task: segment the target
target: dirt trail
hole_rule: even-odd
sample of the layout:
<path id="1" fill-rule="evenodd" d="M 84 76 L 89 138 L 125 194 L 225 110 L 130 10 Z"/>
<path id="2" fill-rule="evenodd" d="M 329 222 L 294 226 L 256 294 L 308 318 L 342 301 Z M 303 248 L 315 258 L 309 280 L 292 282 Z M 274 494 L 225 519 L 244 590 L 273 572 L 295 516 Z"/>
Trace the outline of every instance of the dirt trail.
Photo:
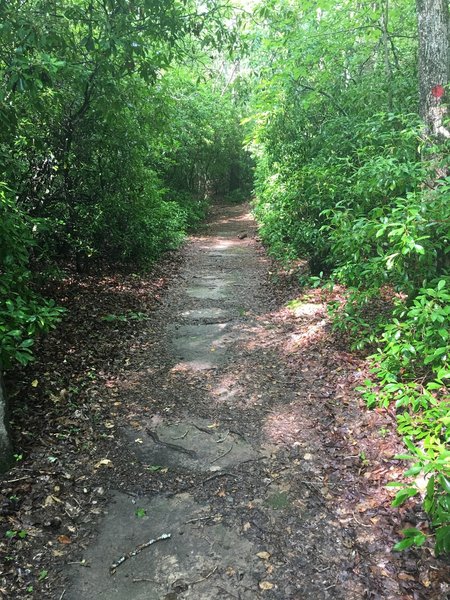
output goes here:
<path id="1" fill-rule="evenodd" d="M 111 484 L 115 489 L 99 527 L 82 556 L 84 563 L 66 566 L 69 583 L 63 597 L 67 600 L 107 599 L 112 600 L 213 600 L 218 598 L 301 600 L 384 598 L 439 598 L 421 554 L 398 557 L 389 551 L 395 535 L 393 513 L 382 485 L 393 473 L 394 436 L 375 434 L 392 426 L 383 415 L 361 411 L 350 390 L 362 376 L 359 363 L 329 343 L 329 327 L 320 297 L 313 294 L 289 309 L 278 307 L 267 275 L 270 265 L 255 238 L 255 225 L 244 207 L 214 207 L 207 234 L 193 238 L 186 248 L 186 261 L 154 319 L 144 324 L 142 334 L 132 353 L 118 390 L 124 416 L 114 462 L 118 466 Z M 415 587 L 412 596 L 402 586 Z"/>

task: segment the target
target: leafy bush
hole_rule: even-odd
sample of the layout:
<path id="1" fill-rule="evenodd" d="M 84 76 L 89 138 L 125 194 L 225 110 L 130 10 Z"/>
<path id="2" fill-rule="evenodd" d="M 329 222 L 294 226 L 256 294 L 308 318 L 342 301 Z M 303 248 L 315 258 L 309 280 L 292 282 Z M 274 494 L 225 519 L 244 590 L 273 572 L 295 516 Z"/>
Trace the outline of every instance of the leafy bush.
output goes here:
<path id="1" fill-rule="evenodd" d="M 450 551 L 450 454 L 448 447 L 450 440 L 450 402 L 447 385 L 450 378 L 450 295 L 448 289 L 449 279 L 441 279 L 432 287 L 420 290 L 410 306 L 400 304 L 391 323 L 386 324 L 380 342 L 378 353 L 371 358 L 375 380 L 366 382 L 363 393 L 369 406 L 379 405 L 386 407 L 392 403 L 396 408 L 399 431 L 404 437 L 411 454 L 400 457 L 414 463 L 405 473 L 406 478 L 416 477 L 411 483 L 392 484 L 401 488 L 394 501 L 395 507 L 421 492 L 424 496 L 423 505 L 436 531 L 436 554 Z M 417 529 L 404 530 L 405 538 L 396 545 L 397 550 L 424 543 L 426 536 Z M 423 480 L 427 484 L 423 490 Z"/>
<path id="2" fill-rule="evenodd" d="M 371 361 L 373 375 L 363 391 L 369 406 L 391 406 L 397 413 L 398 427 L 410 449 L 409 460 L 414 460 L 395 504 L 417 495 L 419 487 L 410 478 L 421 473 L 430 482 L 424 504 L 436 533 L 436 552 L 449 551 L 449 500 L 447 488 L 449 457 L 446 448 L 450 409 L 447 389 L 449 364 L 450 190 L 448 147 L 427 147 L 417 109 L 416 68 L 416 48 L 412 37 L 385 47 L 382 61 L 379 44 L 384 44 L 373 24 L 383 22 L 385 4 L 354 8 L 350 24 L 345 6 L 321 6 L 319 17 L 301 10 L 293 14 L 289 3 L 282 3 L 272 12 L 267 6 L 262 14 L 265 55 L 258 65 L 261 73 L 253 102 L 253 149 L 256 162 L 255 213 L 263 240 L 278 259 L 308 258 L 312 275 L 329 276 L 331 283 L 345 286 L 343 301 L 330 306 L 334 329 L 348 336 L 354 349 L 379 349 Z M 414 13 L 405 3 L 389 7 L 389 26 L 414 29 Z M 397 549 L 423 543 L 427 537 L 419 530 L 409 530 Z"/>
<path id="3" fill-rule="evenodd" d="M 15 361 L 25 365 L 33 359 L 32 348 L 36 335 L 50 330 L 59 320 L 63 311 L 51 301 L 45 300 L 32 290 L 30 273 L 27 266 L 30 249 L 34 246 L 33 228 L 38 226 L 20 210 L 7 189 L 3 185 L 0 189 L 0 367 L 8 368 Z"/>

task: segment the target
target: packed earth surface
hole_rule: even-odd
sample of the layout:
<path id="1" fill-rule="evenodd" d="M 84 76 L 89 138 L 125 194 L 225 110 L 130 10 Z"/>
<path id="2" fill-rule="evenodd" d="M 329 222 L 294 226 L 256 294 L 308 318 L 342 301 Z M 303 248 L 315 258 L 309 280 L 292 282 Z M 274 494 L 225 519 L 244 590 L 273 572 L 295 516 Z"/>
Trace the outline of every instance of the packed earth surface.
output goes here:
<path id="1" fill-rule="evenodd" d="M 355 390 L 367 376 L 364 359 L 347 351 L 345 342 L 332 334 L 325 306 L 331 292 L 299 288 L 296 277 L 272 263 L 263 250 L 247 205 L 216 205 L 211 210 L 208 225 L 178 252 L 169 255 L 147 275 L 68 274 L 50 291 L 69 311 L 61 327 L 39 343 L 38 362 L 7 381 L 12 399 L 17 466 L 3 477 L 1 597 L 79 600 L 276 599 L 283 600 L 444 599 L 450 596 L 448 562 L 435 558 L 430 547 L 395 554 L 391 549 L 405 526 L 427 526 L 424 516 L 412 502 L 400 510 L 390 507 L 395 491 L 384 486 L 401 475 L 406 465 L 394 458 L 403 448 L 395 432 L 395 418 L 386 410 L 367 411 Z M 29 398 L 20 411 L 13 401 Z"/>

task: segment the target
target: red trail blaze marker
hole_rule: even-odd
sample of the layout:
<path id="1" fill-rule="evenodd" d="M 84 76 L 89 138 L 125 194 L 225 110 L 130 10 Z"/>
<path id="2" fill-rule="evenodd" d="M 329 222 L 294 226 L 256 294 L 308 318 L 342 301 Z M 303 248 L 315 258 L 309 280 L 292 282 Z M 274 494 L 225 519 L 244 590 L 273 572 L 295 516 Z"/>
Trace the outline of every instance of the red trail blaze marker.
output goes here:
<path id="1" fill-rule="evenodd" d="M 445 90 L 443 86 L 441 85 L 437 85 L 432 88 L 432 94 L 435 98 L 439 99 L 443 97 L 445 92 Z"/>

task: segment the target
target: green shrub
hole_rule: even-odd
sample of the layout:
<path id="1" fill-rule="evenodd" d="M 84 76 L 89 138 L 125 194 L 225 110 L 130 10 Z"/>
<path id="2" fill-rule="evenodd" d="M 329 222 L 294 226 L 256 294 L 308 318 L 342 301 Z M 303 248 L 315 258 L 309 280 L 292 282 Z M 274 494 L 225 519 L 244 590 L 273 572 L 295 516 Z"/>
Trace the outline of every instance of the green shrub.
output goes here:
<path id="1" fill-rule="evenodd" d="M 29 252 L 34 245 L 33 228 L 37 228 L 38 224 L 24 214 L 18 207 L 9 190 L 2 186 L 0 190 L 0 367 L 9 368 L 15 361 L 25 365 L 33 359 L 32 349 L 35 337 L 40 333 L 45 332 L 54 327 L 61 317 L 62 309 L 55 306 L 52 301 L 47 301 L 32 290 L 31 283 L 31 275 L 28 269 Z"/>

